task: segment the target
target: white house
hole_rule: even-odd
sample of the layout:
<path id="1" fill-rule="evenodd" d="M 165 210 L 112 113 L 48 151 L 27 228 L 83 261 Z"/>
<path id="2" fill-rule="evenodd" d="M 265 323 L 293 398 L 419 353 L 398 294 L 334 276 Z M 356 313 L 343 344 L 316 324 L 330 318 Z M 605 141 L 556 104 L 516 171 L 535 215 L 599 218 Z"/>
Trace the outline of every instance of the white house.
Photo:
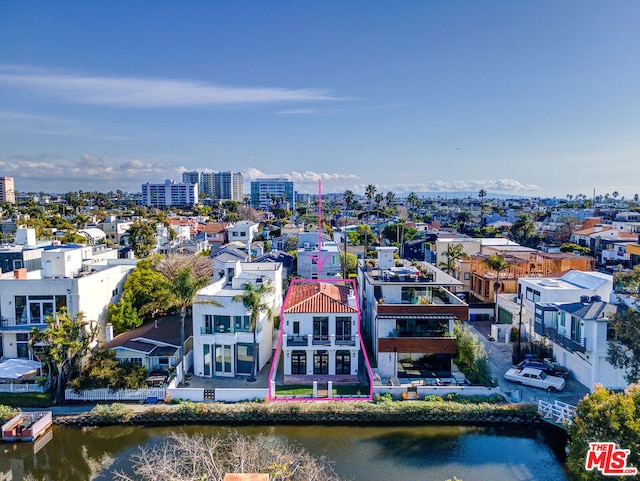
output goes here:
<path id="1" fill-rule="evenodd" d="M 535 303 L 566 303 L 577 302 L 585 296 L 589 297 L 596 296 L 608 301 L 613 290 L 613 276 L 595 271 L 587 272 L 572 270 L 559 277 L 555 278 L 519 278 L 518 285 L 519 300 L 522 304 L 522 319 L 513 317 L 513 324 L 522 326 L 523 338 L 539 340 L 540 336 L 534 329 Z M 499 299 L 499 308 L 503 300 Z"/>
<path id="2" fill-rule="evenodd" d="M 300 278 L 307 279 L 325 279 L 341 277 L 342 268 L 341 261 L 341 252 L 339 246 L 334 241 L 323 238 L 319 242 L 318 233 L 309 232 L 298 234 L 298 244 L 297 273 Z M 318 267 L 317 258 L 319 254 L 322 265 L 321 272 L 318 272 Z"/>
<path id="3" fill-rule="evenodd" d="M 63 307 L 72 315 L 82 312 L 87 321 L 96 321 L 102 327 L 101 334 L 103 339 L 108 304 L 117 302 L 122 292 L 122 287 L 128 274 L 135 266 L 135 261 L 127 260 L 108 259 L 110 249 L 100 249 L 104 258 L 96 263 L 92 247 L 73 247 L 57 246 L 45 250 L 42 254 L 43 268 L 38 271 L 28 272 L 21 270 L 16 271 L 14 278 L 0 279 L 0 334 L 2 338 L 0 344 L 0 357 L 15 358 L 29 358 L 30 354 L 28 349 L 29 333 L 33 327 L 45 329 L 45 318 Z"/>
<path id="4" fill-rule="evenodd" d="M 247 376 L 251 374 L 253 358 L 253 334 L 250 324 L 250 312 L 239 302 L 232 300 L 235 296 L 243 294 L 243 285 L 248 282 L 256 286 L 268 283 L 274 290 L 265 300 L 274 315 L 278 315 L 282 304 L 282 264 L 269 262 L 257 263 L 230 261 L 225 264 L 222 275 L 218 280 L 199 291 L 193 309 L 194 355 L 194 375 L 207 377 L 218 376 L 234 377 L 240 375 Z M 272 356 L 273 322 L 264 311 L 258 318 L 256 326 L 257 358 L 257 371 L 263 368 Z M 219 307 L 206 302 L 215 301 L 222 305 Z"/>
<path id="5" fill-rule="evenodd" d="M 608 316 L 616 311 L 616 305 L 601 301 L 600 296 L 584 297 L 577 302 L 544 304 L 545 303 L 535 303 L 535 331 L 544 336 L 552 343 L 554 356 L 560 364 L 568 368 L 576 379 L 592 391 L 597 383 L 609 389 L 625 389 L 628 384 L 625 379 L 625 371 L 610 364 L 607 356 L 609 329 Z"/>
<path id="6" fill-rule="evenodd" d="M 258 232 L 258 224 L 252 222 L 247 220 L 243 220 L 238 222 L 234 225 L 227 228 L 229 242 L 237 241 L 245 244 L 247 250 L 250 250 L 250 246 Z"/>
<path id="7" fill-rule="evenodd" d="M 282 321 L 283 335 L 281 341 L 285 383 L 311 382 L 315 380 L 352 383 L 358 381 L 358 366 L 360 346 L 359 331 L 359 313 L 357 307 L 355 294 L 348 285 L 326 282 L 310 281 L 312 282 L 298 281 L 290 286 L 283 310 Z"/>

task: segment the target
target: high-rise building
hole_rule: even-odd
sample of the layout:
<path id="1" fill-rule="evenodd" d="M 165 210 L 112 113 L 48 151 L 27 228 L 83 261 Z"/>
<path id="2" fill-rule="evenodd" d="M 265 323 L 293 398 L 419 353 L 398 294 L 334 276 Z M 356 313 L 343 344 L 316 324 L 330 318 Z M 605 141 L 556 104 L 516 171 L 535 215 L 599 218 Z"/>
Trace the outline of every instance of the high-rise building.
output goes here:
<path id="1" fill-rule="evenodd" d="M 289 181 L 285 178 L 267 178 L 255 180 L 251 182 L 251 204 L 253 208 L 261 210 L 271 210 L 274 206 L 286 204 L 291 208 L 294 204 L 294 189 L 293 182 Z"/>
<path id="2" fill-rule="evenodd" d="M 15 200 L 14 179 L 10 177 L 0 177 L 0 202 L 12 204 L 15 204 Z"/>
<path id="3" fill-rule="evenodd" d="M 244 196 L 243 184 L 244 180 L 242 173 L 229 171 L 225 172 L 209 172 L 193 171 L 193 172 L 183 172 L 183 183 L 198 183 L 200 189 L 206 196 L 214 199 L 242 201 Z"/>
<path id="4" fill-rule="evenodd" d="M 202 177 L 202 173 L 199 171 L 189 171 L 187 172 L 183 172 L 182 175 L 182 182 L 186 184 L 198 184 L 199 187 L 201 187 Z"/>
<path id="5" fill-rule="evenodd" d="M 142 202 L 144 206 L 151 207 L 160 208 L 176 206 L 177 207 L 192 207 L 198 203 L 199 198 L 198 196 L 199 188 L 198 184 L 184 183 L 177 183 L 171 180 L 166 180 L 164 184 L 156 184 L 150 183 L 142 184 Z"/>
<path id="6" fill-rule="evenodd" d="M 244 196 L 243 185 L 244 180 L 242 172 L 236 172 L 228 171 L 226 172 L 219 172 L 215 173 L 215 194 L 216 198 L 226 200 L 228 199 L 241 202 Z"/>

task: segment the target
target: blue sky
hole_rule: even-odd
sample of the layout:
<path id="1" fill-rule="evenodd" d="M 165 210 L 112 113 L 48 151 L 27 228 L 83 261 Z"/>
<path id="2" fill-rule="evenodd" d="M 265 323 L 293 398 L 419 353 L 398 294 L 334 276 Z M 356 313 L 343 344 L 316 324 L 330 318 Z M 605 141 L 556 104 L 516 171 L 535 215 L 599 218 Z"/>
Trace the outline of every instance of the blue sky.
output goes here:
<path id="1" fill-rule="evenodd" d="M 471 190 L 539 196 L 617 192 L 629 198 L 640 191 L 640 1 L 369 1 L 116 1 L 102 2 L 0 1 L 0 176 L 14 176 L 17 191 L 121 190 L 138 191 L 142 182 L 180 179 L 183 169 L 242 170 L 247 178 L 288 174 L 300 192 L 314 192 L 321 177 L 324 191 L 363 190 L 368 183 L 393 192 Z"/>

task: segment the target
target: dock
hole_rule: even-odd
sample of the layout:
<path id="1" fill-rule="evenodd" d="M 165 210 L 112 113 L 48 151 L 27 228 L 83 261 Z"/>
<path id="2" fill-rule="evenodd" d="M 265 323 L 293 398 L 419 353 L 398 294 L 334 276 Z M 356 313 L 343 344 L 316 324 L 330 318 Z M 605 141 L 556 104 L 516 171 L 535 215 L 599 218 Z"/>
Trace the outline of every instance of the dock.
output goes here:
<path id="1" fill-rule="evenodd" d="M 34 441 L 46 433 L 52 425 L 52 411 L 39 411 L 37 412 L 20 412 L 2 426 L 2 440 L 10 442 L 21 441 Z"/>

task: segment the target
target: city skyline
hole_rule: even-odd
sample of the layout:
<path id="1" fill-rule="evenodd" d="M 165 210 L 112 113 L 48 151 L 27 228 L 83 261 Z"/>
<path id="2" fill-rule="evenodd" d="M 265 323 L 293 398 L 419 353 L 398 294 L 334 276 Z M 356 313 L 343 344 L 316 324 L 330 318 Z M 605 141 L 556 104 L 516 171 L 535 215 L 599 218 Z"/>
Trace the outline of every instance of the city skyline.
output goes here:
<path id="1" fill-rule="evenodd" d="M 0 15 L 0 176 L 14 177 L 17 191 L 139 190 L 141 183 L 180 180 L 183 170 L 242 171 L 246 185 L 255 179 L 286 176 L 300 192 L 314 193 L 319 178 L 326 193 L 350 189 L 362 194 L 367 183 L 377 185 L 379 191 L 410 192 L 480 191 L 525 196 L 603 195 L 615 191 L 629 198 L 640 191 L 639 135 L 640 113 L 637 107 L 640 68 L 635 55 L 640 39 L 636 26 L 640 5 L 634 2 L 544 2 L 529 4 L 497 2 L 468 3 L 408 1 L 400 5 L 385 2 L 259 3 L 171 4 L 158 2 L 65 4 L 37 1 L 2 3 Z"/>

